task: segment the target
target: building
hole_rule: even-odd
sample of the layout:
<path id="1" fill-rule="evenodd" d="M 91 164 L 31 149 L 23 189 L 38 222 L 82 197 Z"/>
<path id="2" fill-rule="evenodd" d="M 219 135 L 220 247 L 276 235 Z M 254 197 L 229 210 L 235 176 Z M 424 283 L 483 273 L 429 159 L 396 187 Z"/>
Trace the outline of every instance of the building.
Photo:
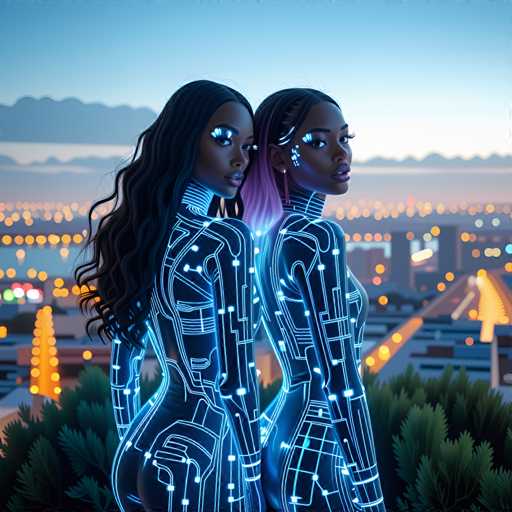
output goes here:
<path id="1" fill-rule="evenodd" d="M 412 276 L 410 246 L 410 241 L 407 237 L 407 231 L 391 232 L 391 271 L 390 280 L 398 285 L 399 288 L 408 289 L 412 288 Z"/>
<path id="2" fill-rule="evenodd" d="M 461 252 L 459 236 L 459 228 L 456 226 L 441 226 L 438 238 L 439 249 L 438 250 L 438 272 L 442 275 L 448 272 L 458 272 L 461 267 Z"/>

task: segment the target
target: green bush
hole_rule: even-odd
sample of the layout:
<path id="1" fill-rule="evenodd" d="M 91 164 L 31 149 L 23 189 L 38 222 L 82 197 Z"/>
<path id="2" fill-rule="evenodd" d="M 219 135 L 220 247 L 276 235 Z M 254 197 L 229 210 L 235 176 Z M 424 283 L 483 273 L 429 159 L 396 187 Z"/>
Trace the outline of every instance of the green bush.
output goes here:
<path id="1" fill-rule="evenodd" d="M 118 438 L 113 417 L 108 378 L 99 367 L 89 367 L 81 373 L 76 389 L 63 389 L 59 405 L 50 401 L 43 405 L 40 420 L 31 416 L 30 407 L 22 405 L 19 412 L 20 418 L 8 424 L 4 431 L 5 439 L 0 445 L 0 509 L 12 512 L 45 511 L 51 512 L 100 511 L 117 511 L 110 486 L 110 473 L 113 457 L 118 444 Z M 158 387 L 160 379 L 149 381 L 143 379 L 141 383 L 141 397 L 144 402 Z"/>
<path id="2" fill-rule="evenodd" d="M 380 473 L 388 511 L 512 512 L 512 407 L 502 402 L 501 397 L 484 382 L 470 383 L 464 371 L 456 373 L 448 367 L 440 378 L 424 380 L 409 366 L 402 374 L 383 384 L 374 375 L 366 374 L 364 380 L 372 422 Z M 59 406 L 51 401 L 44 404 L 40 420 L 32 418 L 28 407 L 20 407 L 20 419 L 11 422 L 5 429 L 5 441 L 0 444 L 0 510 L 15 512 L 43 511 L 64 512 L 117 511 L 110 487 L 110 469 L 118 441 L 113 419 L 108 378 L 98 367 L 88 367 L 80 376 L 76 389 L 63 391 Z M 160 376 L 150 381 L 142 380 L 141 398 L 142 404 L 155 392 L 161 382 Z M 261 408 L 265 408 L 279 390 L 281 382 L 277 381 L 261 390 Z"/>
<path id="3" fill-rule="evenodd" d="M 388 510 L 413 511 L 512 511 L 511 469 L 512 459 L 512 405 L 503 403 L 500 393 L 493 391 L 485 381 L 470 382 L 465 371 L 454 372 L 449 366 L 438 379 L 423 379 L 410 365 L 404 372 L 385 383 L 380 383 L 374 374 L 364 375 L 364 381 L 371 416 L 380 473 Z"/>

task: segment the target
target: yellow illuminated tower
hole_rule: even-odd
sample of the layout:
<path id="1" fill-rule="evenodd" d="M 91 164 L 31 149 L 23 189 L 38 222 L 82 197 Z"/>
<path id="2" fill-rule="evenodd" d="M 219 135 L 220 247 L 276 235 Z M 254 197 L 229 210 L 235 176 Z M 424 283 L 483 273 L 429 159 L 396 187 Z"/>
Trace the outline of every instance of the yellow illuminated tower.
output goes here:
<path id="1" fill-rule="evenodd" d="M 31 362 L 31 379 L 30 392 L 34 395 L 45 396 L 56 400 L 62 391 L 60 385 L 60 375 L 58 369 L 59 361 L 57 355 L 56 340 L 54 334 L 52 312 L 52 308 L 48 304 L 37 311 L 34 332 Z"/>

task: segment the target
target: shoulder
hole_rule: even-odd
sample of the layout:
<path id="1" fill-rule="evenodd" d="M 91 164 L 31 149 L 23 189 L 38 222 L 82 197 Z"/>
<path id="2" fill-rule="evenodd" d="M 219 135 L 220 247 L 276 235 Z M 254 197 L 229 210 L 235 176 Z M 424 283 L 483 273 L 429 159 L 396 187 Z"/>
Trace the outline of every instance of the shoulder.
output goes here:
<path id="1" fill-rule="evenodd" d="M 243 236 L 244 238 L 248 238 L 252 239 L 253 237 L 250 229 L 246 223 L 239 219 L 233 218 L 215 218 L 210 221 L 210 227 L 212 231 L 224 234 L 227 233 L 232 233 L 238 236 Z"/>
<path id="2" fill-rule="evenodd" d="M 284 236 L 286 236 L 293 243 L 294 240 L 301 244 L 305 243 L 314 248 L 323 252 L 334 247 L 341 249 L 345 247 L 345 235 L 343 230 L 340 225 L 331 220 L 323 218 L 312 220 L 302 215 L 292 215 L 282 230 Z"/>
<path id="3" fill-rule="evenodd" d="M 241 220 L 234 218 L 216 218 L 211 221 L 208 227 L 209 231 L 217 236 L 219 240 L 223 242 L 231 248 L 240 248 L 247 245 L 252 246 L 254 237 L 249 227 Z"/>

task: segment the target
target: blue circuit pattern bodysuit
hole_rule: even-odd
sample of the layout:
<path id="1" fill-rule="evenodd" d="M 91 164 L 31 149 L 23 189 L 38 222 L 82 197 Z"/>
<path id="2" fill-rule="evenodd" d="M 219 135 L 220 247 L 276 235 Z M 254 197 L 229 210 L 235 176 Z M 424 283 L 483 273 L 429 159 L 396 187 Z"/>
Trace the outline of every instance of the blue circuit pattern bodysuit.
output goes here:
<path id="1" fill-rule="evenodd" d="M 262 461 L 263 488 L 268 502 L 277 511 L 385 511 L 375 454 L 370 418 L 359 369 L 363 331 L 368 305 L 367 294 L 346 265 L 344 233 L 336 223 L 320 218 L 326 196 L 305 191 L 292 193 L 283 216 L 257 245 L 261 245 L 261 252 L 256 261 L 264 324 L 283 371 L 283 387 L 262 416 L 261 427 L 263 448 Z"/>
<path id="2" fill-rule="evenodd" d="M 259 402 L 253 346 L 252 296 L 253 292 L 253 239 L 246 225 L 235 219 L 215 219 L 205 215 L 213 195 L 207 188 L 192 180 L 188 184 L 172 228 L 161 266 L 155 278 L 144 346 L 152 345 L 162 370 L 163 382 L 155 394 L 141 409 L 139 391 L 139 376 L 145 348 L 130 348 L 114 339 L 111 360 L 111 380 L 113 404 L 120 441 L 112 469 L 112 482 L 116 500 L 122 511 L 178 511 L 187 512 L 248 511 L 259 510 L 260 476 Z"/>

